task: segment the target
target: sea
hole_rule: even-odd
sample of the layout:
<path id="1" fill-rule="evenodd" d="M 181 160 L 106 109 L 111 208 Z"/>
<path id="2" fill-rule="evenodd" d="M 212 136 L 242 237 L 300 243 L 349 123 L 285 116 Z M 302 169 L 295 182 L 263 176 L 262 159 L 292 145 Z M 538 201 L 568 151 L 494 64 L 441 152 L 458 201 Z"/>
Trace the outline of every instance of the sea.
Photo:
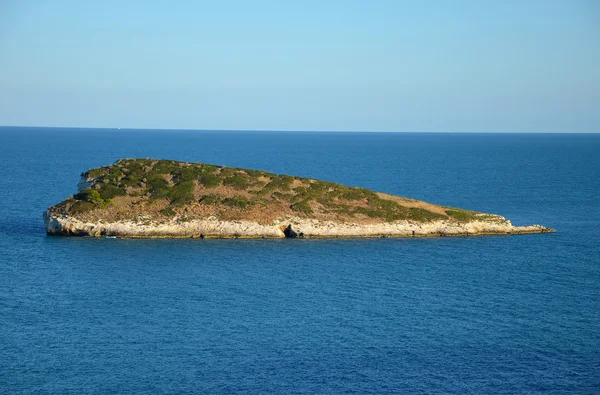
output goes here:
<path id="1" fill-rule="evenodd" d="M 235 394 L 399 394 L 530 394 L 600 394 L 600 134 L 373 133 L 145 130 L 4 127 L 0 129 L 0 394 L 139 394 L 162 393 Z M 82 171 L 112 163 L 121 158 L 161 158 L 256 169 L 327 180 L 450 206 L 503 215 L 517 225 L 540 224 L 556 229 L 554 234 L 403 239 L 139 240 L 45 236 L 42 215 L 45 209 L 74 194 Z"/>

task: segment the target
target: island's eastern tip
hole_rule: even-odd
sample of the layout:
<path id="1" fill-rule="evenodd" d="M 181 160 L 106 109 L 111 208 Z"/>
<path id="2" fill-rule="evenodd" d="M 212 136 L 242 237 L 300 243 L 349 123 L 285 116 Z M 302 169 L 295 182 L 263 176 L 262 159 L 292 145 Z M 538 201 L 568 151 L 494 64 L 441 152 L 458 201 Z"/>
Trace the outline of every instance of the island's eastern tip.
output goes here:
<path id="1" fill-rule="evenodd" d="M 47 210 L 44 214 L 46 232 L 50 235 L 143 238 L 297 238 L 408 237 L 549 233 L 555 230 L 539 225 L 515 226 L 502 216 L 431 204 L 421 201 L 315 179 L 270 173 L 265 171 L 169 160 L 145 159 L 122 159 L 109 166 L 92 169 L 82 173 L 76 194 Z"/>

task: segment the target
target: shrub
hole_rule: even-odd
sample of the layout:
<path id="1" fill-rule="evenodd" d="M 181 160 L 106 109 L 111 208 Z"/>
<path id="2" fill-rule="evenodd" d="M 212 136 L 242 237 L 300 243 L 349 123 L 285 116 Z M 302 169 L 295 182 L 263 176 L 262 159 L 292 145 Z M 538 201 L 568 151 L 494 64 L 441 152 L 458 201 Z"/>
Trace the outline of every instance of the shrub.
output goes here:
<path id="1" fill-rule="evenodd" d="M 366 198 L 369 199 L 373 199 L 377 197 L 375 193 L 366 189 L 362 188 L 342 188 L 340 192 L 341 192 L 340 197 L 346 200 L 353 201 L 361 200 Z"/>
<path id="2" fill-rule="evenodd" d="M 137 161 L 130 161 L 125 164 L 127 165 L 121 168 L 126 173 L 128 178 L 133 179 L 139 180 L 145 177 L 147 173 L 143 164 Z"/>
<path id="3" fill-rule="evenodd" d="M 193 195 L 194 185 L 193 181 L 184 181 L 177 184 L 172 188 L 168 191 L 167 196 L 173 205 L 184 205 L 195 200 Z"/>
<path id="4" fill-rule="evenodd" d="M 319 194 L 327 193 L 328 192 L 330 188 L 335 188 L 336 184 L 332 183 L 333 182 L 321 181 L 316 181 L 312 183 L 311 183 L 308 189 L 310 193 Z"/>
<path id="5" fill-rule="evenodd" d="M 70 211 L 74 214 L 83 213 L 91 210 L 97 207 L 104 208 L 108 203 L 102 198 L 97 190 L 88 189 L 81 192 L 75 195 L 76 202 L 71 206 Z"/>
<path id="6" fill-rule="evenodd" d="M 125 186 L 137 187 L 139 186 L 141 182 L 141 178 L 139 176 L 135 175 L 128 174 L 128 175 L 124 177 L 121 181 L 121 184 Z"/>
<path id="7" fill-rule="evenodd" d="M 159 174 L 170 174 L 176 168 L 175 165 L 173 161 L 163 160 L 159 160 L 158 162 L 154 164 L 153 168 L 153 172 Z"/>
<path id="8" fill-rule="evenodd" d="M 88 177 L 86 178 L 94 179 L 99 177 L 105 175 L 106 171 L 107 171 L 107 167 L 102 167 L 100 168 L 92 169 L 85 173 L 83 174 Z"/>
<path id="9" fill-rule="evenodd" d="M 355 209 L 353 213 L 358 213 L 366 215 L 373 218 L 379 218 L 384 219 L 387 221 L 393 221 L 401 219 L 408 219 L 409 214 L 407 210 L 394 201 L 378 198 L 369 199 L 369 205 L 367 208 L 359 207 Z"/>
<path id="10" fill-rule="evenodd" d="M 308 191 L 308 186 L 298 186 L 293 189 L 293 191 L 297 194 L 307 193 Z"/>
<path id="11" fill-rule="evenodd" d="M 284 201 L 289 201 L 293 196 L 293 195 L 288 193 L 274 192 L 272 195 L 273 198 Z"/>
<path id="12" fill-rule="evenodd" d="M 410 214 L 410 219 L 424 222 L 429 221 L 440 219 L 445 219 L 445 216 L 427 210 L 422 208 L 412 207 L 408 209 Z"/>
<path id="13" fill-rule="evenodd" d="M 86 201 L 78 200 L 70 207 L 69 212 L 72 214 L 82 214 L 90 211 L 94 209 L 95 205 L 91 203 Z"/>
<path id="14" fill-rule="evenodd" d="M 243 196 L 233 196 L 235 197 L 223 199 L 222 202 L 225 205 L 229 207 L 237 208 L 241 209 L 245 209 L 251 205 L 251 201 L 247 198 Z"/>
<path id="15" fill-rule="evenodd" d="M 100 188 L 99 193 L 100 197 L 104 200 L 108 200 L 113 198 L 117 196 L 122 196 L 126 195 L 126 191 L 122 189 L 110 184 L 105 184 L 107 185 L 102 185 L 101 190 Z"/>
<path id="16" fill-rule="evenodd" d="M 233 187 L 234 189 L 243 190 L 248 188 L 250 184 L 249 183 L 249 178 L 245 174 L 237 173 L 232 176 L 228 177 L 223 180 L 223 185 L 225 185 Z"/>
<path id="17" fill-rule="evenodd" d="M 176 215 L 176 212 L 170 207 L 160 210 L 160 213 L 165 216 L 172 216 Z"/>
<path id="18" fill-rule="evenodd" d="M 167 197 L 169 192 L 169 185 L 167 181 L 163 177 L 159 175 L 154 174 L 148 176 L 147 180 L 147 184 L 152 197 L 155 199 L 158 199 Z"/>
<path id="19" fill-rule="evenodd" d="M 306 214 L 310 214 L 314 213 L 310 205 L 307 201 L 303 201 L 292 204 L 290 207 L 293 211 L 302 213 Z"/>
<path id="20" fill-rule="evenodd" d="M 185 167 L 172 171 L 171 173 L 176 181 L 191 181 L 197 178 L 196 173 L 192 167 Z"/>
<path id="21" fill-rule="evenodd" d="M 248 176 L 252 178 L 258 178 L 262 176 L 267 176 L 265 175 L 269 174 L 264 171 L 258 170 L 247 169 L 245 171 Z"/>
<path id="22" fill-rule="evenodd" d="M 460 222 L 467 222 L 471 221 L 475 219 L 475 213 L 464 210 L 452 209 L 448 209 L 450 210 L 446 210 L 446 214 Z"/>
<path id="23" fill-rule="evenodd" d="M 228 167 L 221 167 L 220 170 L 219 175 L 221 178 L 225 178 L 233 176 L 236 172 L 236 169 Z"/>
<path id="24" fill-rule="evenodd" d="M 95 205 L 103 205 L 105 202 L 100 195 L 100 193 L 96 190 L 87 189 L 79 193 L 74 196 L 76 200 L 85 201 L 91 203 Z"/>
<path id="25" fill-rule="evenodd" d="M 200 164 L 199 166 L 202 173 L 214 173 L 219 167 L 214 165 L 206 164 Z"/>
<path id="26" fill-rule="evenodd" d="M 284 175 L 274 175 L 269 183 L 264 187 L 263 191 L 271 191 L 276 190 L 287 191 L 291 189 L 291 185 L 295 177 Z"/>
<path id="27" fill-rule="evenodd" d="M 222 183 L 220 177 L 212 173 L 206 173 L 208 174 L 204 174 L 200 177 L 199 181 L 204 187 L 209 188 L 213 188 L 218 186 Z"/>
<path id="28" fill-rule="evenodd" d="M 111 182 L 115 183 L 123 177 L 123 173 L 120 169 L 116 167 L 112 167 L 108 173 L 105 177 L 109 182 Z"/>
<path id="29" fill-rule="evenodd" d="M 212 195 L 207 195 L 202 197 L 200 200 L 201 203 L 208 205 L 216 204 L 217 203 L 220 201 L 220 197 L 217 195 L 216 195 L 210 194 Z"/>

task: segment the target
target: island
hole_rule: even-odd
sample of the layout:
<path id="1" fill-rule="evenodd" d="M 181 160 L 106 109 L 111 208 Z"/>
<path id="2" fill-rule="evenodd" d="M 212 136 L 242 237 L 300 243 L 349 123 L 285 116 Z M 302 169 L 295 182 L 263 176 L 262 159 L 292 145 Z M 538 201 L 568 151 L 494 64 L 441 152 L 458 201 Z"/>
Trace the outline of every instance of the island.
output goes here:
<path id="1" fill-rule="evenodd" d="M 78 186 L 78 193 L 51 207 L 43 214 L 47 235 L 138 238 L 329 238 L 451 236 L 547 233 L 555 230 L 540 225 L 514 226 L 502 216 L 431 204 L 421 201 L 315 179 L 270 173 L 265 171 L 169 160 L 145 159 L 122 159 L 109 166 L 92 169 L 83 173 Z"/>

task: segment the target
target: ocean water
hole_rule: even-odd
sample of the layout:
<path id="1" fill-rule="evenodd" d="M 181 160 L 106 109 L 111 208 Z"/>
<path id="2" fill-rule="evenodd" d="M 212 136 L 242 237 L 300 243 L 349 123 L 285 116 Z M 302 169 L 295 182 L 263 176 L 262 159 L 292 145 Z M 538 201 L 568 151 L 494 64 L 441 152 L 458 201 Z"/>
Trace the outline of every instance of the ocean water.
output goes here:
<path id="1" fill-rule="evenodd" d="M 600 393 L 600 135 L 554 134 L 432 134 L 240 132 L 0 128 L 0 393 L 375 393 Z M 558 229 L 556 234 L 415 239 L 307 240 L 131 240 L 46 237 L 41 212 L 75 192 L 80 172 L 125 157 L 148 157 L 207 162 L 319 178 L 458 207 L 501 214 L 519 225 L 538 223 Z"/>

